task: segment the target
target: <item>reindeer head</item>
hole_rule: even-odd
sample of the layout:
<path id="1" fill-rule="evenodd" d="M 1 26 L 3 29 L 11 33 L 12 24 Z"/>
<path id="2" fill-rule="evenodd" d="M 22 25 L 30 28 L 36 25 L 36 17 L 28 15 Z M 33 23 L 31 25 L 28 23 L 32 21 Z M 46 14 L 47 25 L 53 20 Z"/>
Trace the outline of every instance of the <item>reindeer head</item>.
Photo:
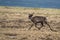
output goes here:
<path id="1" fill-rule="evenodd" d="M 30 14 L 29 15 L 29 19 L 31 19 L 34 13 Z"/>

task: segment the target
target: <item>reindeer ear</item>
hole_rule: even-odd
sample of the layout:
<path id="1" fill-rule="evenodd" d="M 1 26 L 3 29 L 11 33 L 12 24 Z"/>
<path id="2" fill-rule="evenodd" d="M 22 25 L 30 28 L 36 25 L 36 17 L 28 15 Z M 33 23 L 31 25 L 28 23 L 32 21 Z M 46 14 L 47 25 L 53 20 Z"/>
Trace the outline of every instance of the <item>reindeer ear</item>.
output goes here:
<path id="1" fill-rule="evenodd" d="M 30 13 L 27 15 L 33 15 L 35 13 L 33 12 L 34 13 Z"/>

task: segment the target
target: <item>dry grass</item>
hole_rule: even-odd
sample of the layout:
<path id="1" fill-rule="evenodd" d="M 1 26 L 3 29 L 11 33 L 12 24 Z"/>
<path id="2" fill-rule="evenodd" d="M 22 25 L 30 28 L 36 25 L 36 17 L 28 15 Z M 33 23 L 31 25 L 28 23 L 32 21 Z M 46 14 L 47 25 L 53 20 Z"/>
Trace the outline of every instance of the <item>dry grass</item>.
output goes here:
<path id="1" fill-rule="evenodd" d="M 60 9 L 56 9 L 46 8 L 31 8 L 17 7 L 12 7 L 0 6 L 0 40 L 60 40 Z M 37 16 L 35 15 L 39 16 L 43 16 L 47 17 L 48 21 L 51 26 L 52 29 L 53 27 L 53 29 L 58 31 L 56 32 L 51 31 L 47 25 L 44 26 L 46 27 L 44 27 L 40 30 L 39 30 L 33 26 L 29 31 L 28 29 L 30 26 L 32 22 L 28 19 L 28 15 L 29 13 L 33 13 L 34 12 L 35 13 L 34 16 Z"/>

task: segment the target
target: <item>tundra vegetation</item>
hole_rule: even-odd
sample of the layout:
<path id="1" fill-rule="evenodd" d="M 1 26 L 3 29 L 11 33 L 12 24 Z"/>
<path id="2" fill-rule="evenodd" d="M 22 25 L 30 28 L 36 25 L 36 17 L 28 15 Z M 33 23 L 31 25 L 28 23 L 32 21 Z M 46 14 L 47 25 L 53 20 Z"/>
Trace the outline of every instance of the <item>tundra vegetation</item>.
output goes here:
<path id="1" fill-rule="evenodd" d="M 60 40 L 60 9 L 48 8 L 33 8 L 19 7 L 14 7 L 4 6 L 0 6 L 0 40 Z M 28 14 L 29 14 L 33 13 L 34 11 L 34 15 L 32 16 L 43 16 L 47 18 L 49 20 L 47 20 L 50 26 L 53 30 L 57 30 L 57 32 L 51 31 L 49 27 L 47 26 L 49 25 L 45 25 L 45 23 L 43 28 L 39 30 L 34 26 L 29 30 L 28 30 L 32 23 L 33 22 L 29 19 L 28 18 Z M 39 23 L 37 27 L 41 27 L 41 26 Z"/>

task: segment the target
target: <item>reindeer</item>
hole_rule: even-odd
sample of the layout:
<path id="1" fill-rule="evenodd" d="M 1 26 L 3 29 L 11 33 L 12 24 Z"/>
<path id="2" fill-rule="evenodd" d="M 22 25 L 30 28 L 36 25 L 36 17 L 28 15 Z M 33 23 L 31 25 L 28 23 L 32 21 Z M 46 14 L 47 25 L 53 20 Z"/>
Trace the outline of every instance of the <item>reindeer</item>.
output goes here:
<path id="1" fill-rule="evenodd" d="M 34 26 L 40 30 L 44 25 L 44 23 L 49 26 L 50 30 L 53 31 L 53 30 L 50 26 L 47 21 L 47 18 L 43 16 L 34 16 L 33 18 L 33 15 L 35 13 L 29 14 L 28 18 L 33 22 L 33 23 L 29 29 L 28 29 L 29 31 L 34 24 L 36 25 Z M 38 23 L 41 23 L 41 27 L 40 28 L 38 27 L 37 26 Z"/>

